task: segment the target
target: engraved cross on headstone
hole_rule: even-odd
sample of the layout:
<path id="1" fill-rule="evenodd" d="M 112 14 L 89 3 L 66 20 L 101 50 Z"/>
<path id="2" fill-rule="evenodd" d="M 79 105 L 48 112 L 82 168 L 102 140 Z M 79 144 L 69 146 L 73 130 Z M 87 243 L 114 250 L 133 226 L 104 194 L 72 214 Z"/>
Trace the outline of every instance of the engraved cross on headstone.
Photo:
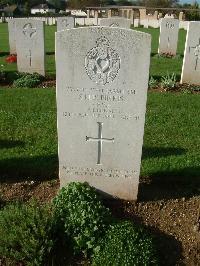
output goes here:
<path id="1" fill-rule="evenodd" d="M 168 37 L 167 47 L 169 48 L 170 46 L 170 37 Z"/>
<path id="2" fill-rule="evenodd" d="M 28 55 L 27 53 L 26 57 L 29 58 L 29 65 L 31 68 L 32 64 L 32 57 L 31 50 L 29 50 Z"/>
<path id="3" fill-rule="evenodd" d="M 32 24 L 30 23 L 26 24 L 23 28 L 23 31 L 24 35 L 25 35 L 30 38 L 32 38 L 36 33 L 36 28 L 33 28 Z"/>
<path id="4" fill-rule="evenodd" d="M 200 37 L 199 39 L 199 43 L 195 46 L 194 47 L 190 46 L 189 49 L 189 54 L 191 51 L 191 49 L 194 49 L 194 56 L 196 57 L 195 66 L 195 71 L 196 71 L 198 66 L 198 62 L 200 59 Z"/>
<path id="5" fill-rule="evenodd" d="M 101 163 L 102 150 L 103 142 L 110 142 L 114 143 L 114 138 L 110 139 L 106 138 L 103 138 L 102 134 L 102 130 L 103 124 L 102 122 L 97 122 L 98 126 L 98 136 L 97 138 L 91 137 L 86 136 L 86 141 L 93 141 L 98 142 L 98 151 L 97 164 L 101 164 Z"/>

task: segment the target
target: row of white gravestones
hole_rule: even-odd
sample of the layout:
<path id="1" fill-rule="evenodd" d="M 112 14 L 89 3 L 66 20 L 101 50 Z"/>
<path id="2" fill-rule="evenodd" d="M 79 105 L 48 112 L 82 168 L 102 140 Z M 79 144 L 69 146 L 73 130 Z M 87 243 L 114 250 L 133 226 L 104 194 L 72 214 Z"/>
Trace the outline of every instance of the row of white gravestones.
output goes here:
<path id="1" fill-rule="evenodd" d="M 42 22 L 37 20 L 23 19 L 9 19 L 8 22 L 9 33 L 10 53 L 13 54 L 18 53 L 18 70 L 21 72 L 25 72 L 32 73 L 36 72 L 44 75 L 45 71 L 44 62 L 45 62 L 44 39 L 44 27 Z M 183 65 L 181 82 L 184 83 L 184 82 L 196 84 L 200 83 L 199 67 L 200 53 L 200 38 L 198 32 L 199 22 L 191 22 L 188 32 L 186 44 L 184 61 Z M 178 21 L 174 19 L 162 19 L 161 28 L 159 49 L 159 53 L 169 53 L 175 56 L 177 47 L 178 35 Z M 102 24 L 106 24 L 112 27 L 130 27 L 129 20 L 124 18 L 115 18 L 102 20 Z M 73 17 L 59 18 L 57 22 L 58 31 L 75 27 Z M 21 29 L 21 22 L 24 25 Z M 30 34 L 24 33 L 29 31 Z M 194 42 L 198 44 L 190 44 Z M 25 53 L 22 52 L 24 48 Z M 196 38 L 199 38 L 197 41 Z"/>
<path id="2" fill-rule="evenodd" d="M 58 131 L 59 157 L 59 172 L 61 187 L 72 181 L 87 182 L 105 195 L 134 201 L 137 197 L 143 139 L 146 103 L 149 71 L 151 38 L 149 34 L 116 27 L 88 27 L 56 32 L 56 60 Z"/>
<path id="3" fill-rule="evenodd" d="M 120 17 L 112 17 L 110 18 L 106 18 L 100 19 L 100 26 L 117 27 L 123 28 L 130 29 L 131 25 L 131 20 L 129 19 L 124 18 Z"/>
<path id="4" fill-rule="evenodd" d="M 165 54 L 176 55 L 178 41 L 179 27 L 179 21 L 178 19 L 164 18 L 162 19 L 161 20 L 160 31 L 159 44 L 158 53 L 161 54 Z"/>
<path id="5" fill-rule="evenodd" d="M 38 73 L 45 76 L 45 57 L 44 34 L 44 23 L 43 21 L 28 19 L 16 19 L 16 42 L 17 62 L 18 72 L 34 73 Z"/>

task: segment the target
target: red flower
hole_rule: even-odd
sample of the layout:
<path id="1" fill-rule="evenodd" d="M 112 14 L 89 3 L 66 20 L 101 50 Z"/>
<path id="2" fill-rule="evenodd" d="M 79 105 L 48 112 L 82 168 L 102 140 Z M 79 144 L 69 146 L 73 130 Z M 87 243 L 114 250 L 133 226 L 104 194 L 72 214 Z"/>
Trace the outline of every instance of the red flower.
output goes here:
<path id="1" fill-rule="evenodd" d="M 7 57 L 6 60 L 7 63 L 16 63 L 17 61 L 17 55 L 11 55 Z"/>

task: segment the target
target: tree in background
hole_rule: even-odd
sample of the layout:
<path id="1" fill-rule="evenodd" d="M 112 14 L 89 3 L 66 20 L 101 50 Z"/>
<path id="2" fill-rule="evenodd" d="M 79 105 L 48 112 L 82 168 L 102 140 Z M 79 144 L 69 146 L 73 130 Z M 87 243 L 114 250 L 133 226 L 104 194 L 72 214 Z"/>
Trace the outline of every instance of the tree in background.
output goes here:
<path id="1" fill-rule="evenodd" d="M 35 5 L 42 4 L 46 2 L 45 0 L 0 0 L 0 5 L 11 5 L 15 4 L 20 5 L 25 5 L 27 2 L 30 7 L 31 7 Z"/>
<path id="2" fill-rule="evenodd" d="M 119 0 L 115 3 L 118 5 L 126 6 L 130 6 L 134 4 L 133 3 L 127 0 Z"/>
<path id="3" fill-rule="evenodd" d="M 56 8 L 56 9 L 60 10 L 64 10 L 66 5 L 64 1 L 60 0 L 50 0 L 47 2 Z"/>
<path id="4" fill-rule="evenodd" d="M 171 7 L 177 5 L 178 1 L 179 0 L 144 0 L 140 2 L 142 3 L 141 4 L 148 7 Z"/>
<path id="5" fill-rule="evenodd" d="M 84 8 L 88 6 L 100 6 L 101 2 L 100 4 L 100 0 L 70 0 L 67 2 L 67 6 L 71 8 L 78 8 L 76 9 Z"/>

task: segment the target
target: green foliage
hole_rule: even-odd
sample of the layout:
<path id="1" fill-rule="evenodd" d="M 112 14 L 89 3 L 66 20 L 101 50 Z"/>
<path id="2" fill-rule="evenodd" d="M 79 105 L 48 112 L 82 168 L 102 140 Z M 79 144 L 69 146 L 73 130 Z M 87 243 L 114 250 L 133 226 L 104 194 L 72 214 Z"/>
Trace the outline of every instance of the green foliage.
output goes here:
<path id="1" fill-rule="evenodd" d="M 161 87 L 165 90 L 167 91 L 168 90 L 174 89 L 176 85 L 176 76 L 173 72 L 171 76 L 169 73 L 167 75 L 162 77 L 161 80 Z"/>
<path id="2" fill-rule="evenodd" d="M 179 0 L 141 0 L 140 4 L 141 4 L 147 7 L 165 7 L 165 8 L 167 7 L 171 7 L 175 5 L 178 1 Z"/>
<path id="3" fill-rule="evenodd" d="M 154 76 L 151 76 L 149 80 L 149 88 L 151 88 L 151 89 L 156 87 L 158 85 L 158 81 L 157 80 L 152 77 Z"/>
<path id="4" fill-rule="evenodd" d="M 146 265 L 144 266 L 153 265 L 158 265 L 158 260 L 153 241 L 149 234 L 141 227 L 135 225 L 129 222 L 118 222 L 120 223 L 113 224 L 100 241 L 99 246 L 95 251 L 92 260 L 92 266 L 127 266 Z"/>
<path id="5" fill-rule="evenodd" d="M 88 6 L 99 6 L 100 4 L 100 0 L 68 0 L 67 3 L 68 7 L 73 8 L 84 8 Z"/>
<path id="6" fill-rule="evenodd" d="M 43 79 L 43 76 L 40 75 L 36 73 L 32 74 L 22 74 L 21 77 L 14 81 L 13 85 L 18 88 L 20 87 L 33 88 L 39 85 Z"/>
<path id="7" fill-rule="evenodd" d="M 200 92 L 200 86 L 191 85 L 190 88 L 192 92 Z"/>
<path id="8" fill-rule="evenodd" d="M 49 208 L 45 206 L 40 207 L 34 202 L 30 203 L 32 204 L 27 205 L 18 203 L 6 206 L 5 208 L 0 211 L 0 257 L 8 258 L 16 262 L 22 262 L 27 264 L 25 265 L 44 265 L 45 258 L 50 252 L 53 246 L 53 241 L 51 237 L 53 221 L 51 212 Z"/>
<path id="9" fill-rule="evenodd" d="M 59 221 L 63 224 L 65 232 L 71 238 L 73 247 L 76 252 L 80 252 L 81 251 L 85 254 L 93 250 L 96 246 L 97 241 L 100 236 L 104 233 L 110 221 L 111 217 L 109 210 L 103 206 L 94 189 L 85 183 L 73 182 L 61 189 L 59 193 L 55 198 L 53 202 L 55 207 L 55 213 L 57 221 Z"/>

